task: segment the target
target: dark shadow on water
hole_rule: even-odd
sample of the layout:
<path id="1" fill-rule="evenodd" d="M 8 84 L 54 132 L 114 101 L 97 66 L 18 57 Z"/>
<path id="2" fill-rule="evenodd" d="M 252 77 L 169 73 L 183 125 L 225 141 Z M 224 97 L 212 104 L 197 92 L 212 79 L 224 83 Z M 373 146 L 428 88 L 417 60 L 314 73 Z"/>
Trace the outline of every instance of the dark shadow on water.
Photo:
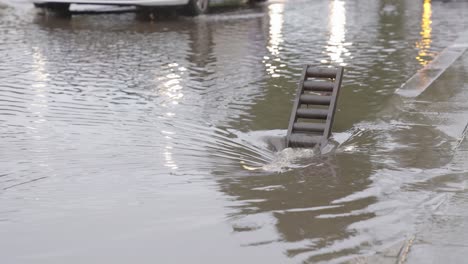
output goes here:
<path id="1" fill-rule="evenodd" d="M 268 175 L 219 179 L 220 189 L 240 203 L 233 208 L 235 212 L 231 216 L 234 233 L 241 229 L 243 233 L 256 232 L 257 236 L 247 236 L 257 238 L 246 242 L 246 246 L 259 246 L 270 243 L 284 243 L 288 249 L 286 254 L 291 257 L 303 255 L 311 261 L 323 261 L 330 260 L 331 255 L 335 257 L 352 253 L 357 253 L 362 241 L 358 238 L 354 238 L 357 234 L 347 227 L 353 224 L 373 217 L 372 213 L 359 212 L 375 202 L 374 198 L 370 197 L 347 202 L 333 202 L 351 194 L 365 190 L 372 181 L 367 177 L 373 172 L 373 166 L 364 154 L 338 153 L 310 159 L 311 165 L 302 169 Z M 268 230 L 269 226 L 262 223 L 266 217 L 272 218 L 277 232 L 277 238 L 272 241 L 262 241 L 263 227 Z M 346 249 L 340 249 L 343 240 L 348 240 Z M 313 252 L 322 248 L 321 254 Z"/>

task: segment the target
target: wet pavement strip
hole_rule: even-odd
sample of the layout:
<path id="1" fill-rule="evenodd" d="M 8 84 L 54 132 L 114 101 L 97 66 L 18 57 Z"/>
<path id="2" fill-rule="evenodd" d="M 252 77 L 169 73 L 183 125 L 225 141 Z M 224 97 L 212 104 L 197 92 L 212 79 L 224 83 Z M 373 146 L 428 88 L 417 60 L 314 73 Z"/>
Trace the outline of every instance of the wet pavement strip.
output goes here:
<path id="1" fill-rule="evenodd" d="M 468 199 L 467 185 L 468 157 L 468 141 L 467 137 L 468 119 L 468 107 L 466 103 L 468 96 L 468 53 L 466 49 L 468 41 L 466 33 L 463 38 L 459 38 L 456 45 L 452 45 L 443 51 L 435 61 L 427 67 L 416 74 L 397 91 L 397 98 L 392 102 L 398 102 L 401 112 L 414 111 L 411 115 L 426 116 L 422 120 L 427 123 L 429 129 L 435 128 L 452 139 L 450 160 L 436 172 L 430 169 L 422 170 L 416 178 L 421 179 L 406 185 L 414 187 L 403 187 L 404 192 L 426 192 L 428 197 L 426 201 L 418 205 L 416 209 L 409 218 L 413 218 L 415 227 L 398 241 L 376 250 L 368 256 L 360 257 L 351 260 L 345 263 L 458 263 L 466 254 L 468 247 L 465 234 L 468 228 L 468 210 L 466 206 Z M 427 69 L 437 69 L 438 73 L 427 78 Z M 423 155 L 417 147 L 412 155 Z M 417 188 L 418 185 L 424 185 L 426 189 Z M 459 47 L 464 47 L 462 52 L 460 53 Z M 435 142 L 426 142 L 429 146 Z M 411 196 L 406 193 L 402 196 Z"/>
<path id="2" fill-rule="evenodd" d="M 446 69 L 452 65 L 459 57 L 463 55 L 468 48 L 468 31 L 464 31 L 452 44 L 446 48 L 430 63 L 420 70 L 406 82 L 395 92 L 398 94 L 405 97 L 415 97 L 419 95 L 423 92 L 436 80 L 444 73 Z"/>

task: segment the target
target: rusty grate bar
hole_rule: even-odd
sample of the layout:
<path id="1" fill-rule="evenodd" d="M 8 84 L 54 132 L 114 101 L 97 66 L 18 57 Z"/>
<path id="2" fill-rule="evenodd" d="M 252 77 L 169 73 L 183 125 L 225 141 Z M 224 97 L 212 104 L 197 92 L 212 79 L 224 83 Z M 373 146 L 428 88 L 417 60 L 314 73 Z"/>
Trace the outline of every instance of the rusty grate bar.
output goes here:
<path id="1" fill-rule="evenodd" d="M 303 70 L 301 79 L 299 83 L 289 123 L 286 141 L 287 141 L 287 147 L 313 147 L 319 144 L 323 145 L 330 137 L 340 88 L 343 74 L 343 67 L 333 68 L 315 68 L 309 65 L 305 65 Z"/>

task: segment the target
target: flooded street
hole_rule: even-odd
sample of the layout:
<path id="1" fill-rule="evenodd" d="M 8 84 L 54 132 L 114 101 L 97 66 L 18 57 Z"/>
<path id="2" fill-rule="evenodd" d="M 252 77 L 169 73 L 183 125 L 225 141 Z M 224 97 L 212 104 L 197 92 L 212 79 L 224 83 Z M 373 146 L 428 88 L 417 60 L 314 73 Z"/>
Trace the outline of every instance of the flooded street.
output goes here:
<path id="1" fill-rule="evenodd" d="M 245 6 L 214 9 L 210 14 L 194 18 L 184 17 L 150 20 L 135 13 L 74 14 L 70 19 L 45 15 L 25 0 L 0 0 L 0 263 L 378 263 L 464 263 L 468 247 L 468 149 L 467 133 L 468 115 L 468 1 L 388 0 L 269 1 L 254 7 Z M 345 66 L 345 72 L 331 141 L 322 154 L 312 150 L 284 149 L 283 142 L 303 64 Z"/>

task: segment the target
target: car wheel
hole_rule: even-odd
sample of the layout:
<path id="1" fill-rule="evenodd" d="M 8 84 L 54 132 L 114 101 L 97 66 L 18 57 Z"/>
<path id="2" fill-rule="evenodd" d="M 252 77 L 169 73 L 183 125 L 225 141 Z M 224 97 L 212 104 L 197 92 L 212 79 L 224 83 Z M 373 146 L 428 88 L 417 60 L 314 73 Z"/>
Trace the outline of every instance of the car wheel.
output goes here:
<path id="1" fill-rule="evenodd" d="M 69 11 L 70 5 L 69 3 L 48 3 L 38 7 L 42 7 L 58 15 L 66 15 L 66 16 L 70 15 L 70 9 Z"/>
<path id="2" fill-rule="evenodd" d="M 34 3 L 34 6 L 37 8 L 45 8 L 46 6 L 46 4 L 44 3 Z"/>
<path id="3" fill-rule="evenodd" d="M 265 2 L 268 0 L 248 0 L 248 1 L 249 4 L 253 4 Z"/>
<path id="4" fill-rule="evenodd" d="M 189 0 L 189 2 L 185 7 L 185 12 L 186 14 L 191 16 L 195 16 L 207 13 L 209 8 L 209 0 Z"/>

